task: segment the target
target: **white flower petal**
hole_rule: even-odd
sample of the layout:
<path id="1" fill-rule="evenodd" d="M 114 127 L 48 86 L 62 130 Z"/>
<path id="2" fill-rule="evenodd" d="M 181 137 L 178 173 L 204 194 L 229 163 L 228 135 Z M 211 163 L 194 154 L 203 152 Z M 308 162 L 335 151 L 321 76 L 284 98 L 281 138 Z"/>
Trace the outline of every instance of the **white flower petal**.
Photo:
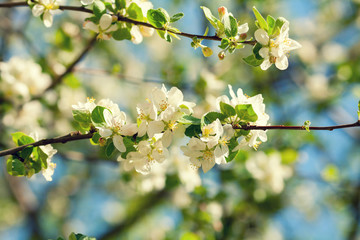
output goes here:
<path id="1" fill-rule="evenodd" d="M 260 44 L 264 45 L 268 45 L 269 43 L 269 37 L 266 31 L 262 29 L 259 29 L 255 31 L 254 36 L 255 34 L 255 38 Z"/>
<path id="2" fill-rule="evenodd" d="M 247 33 L 249 29 L 248 24 L 249 23 L 247 23 L 240 25 L 238 28 L 238 34 L 240 34 Z"/>
<path id="3" fill-rule="evenodd" d="M 94 23 L 90 21 L 85 21 L 83 25 L 83 28 L 86 29 L 93 31 L 97 33 L 99 33 L 99 26 Z"/>
<path id="4" fill-rule="evenodd" d="M 123 137 L 119 135 L 115 135 L 113 138 L 113 142 L 115 147 L 121 152 L 125 152 L 126 150 L 126 148 L 123 141 Z"/>
<path id="5" fill-rule="evenodd" d="M 39 17 L 44 12 L 45 8 L 43 5 L 37 4 L 32 8 L 32 13 L 34 17 Z"/>
<path id="6" fill-rule="evenodd" d="M 286 56 L 287 55 L 284 55 L 280 57 L 276 59 L 276 60 L 275 64 L 278 69 L 283 70 L 287 69 L 288 67 L 288 60 Z"/>
<path id="7" fill-rule="evenodd" d="M 260 67 L 262 70 L 266 70 L 273 64 L 271 63 L 269 58 L 265 58 L 263 62 L 260 66 Z"/>
<path id="8" fill-rule="evenodd" d="M 204 173 L 208 172 L 215 164 L 215 159 L 212 159 L 208 160 L 203 160 L 202 163 L 202 168 Z"/>
<path id="9" fill-rule="evenodd" d="M 106 30 L 110 26 L 112 22 L 112 18 L 111 15 L 107 14 L 103 14 L 101 18 L 100 19 L 99 25 L 102 30 Z"/>
<path id="10" fill-rule="evenodd" d="M 43 16 L 43 20 L 45 27 L 51 27 L 53 23 L 53 18 L 52 14 L 48 11 L 45 11 Z"/>

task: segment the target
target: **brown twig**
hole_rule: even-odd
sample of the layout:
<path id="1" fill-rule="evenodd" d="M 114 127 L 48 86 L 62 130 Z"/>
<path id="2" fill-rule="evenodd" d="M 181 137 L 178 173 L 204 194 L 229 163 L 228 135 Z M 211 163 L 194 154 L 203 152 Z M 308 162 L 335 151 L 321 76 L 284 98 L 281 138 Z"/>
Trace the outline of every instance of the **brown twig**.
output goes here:
<path id="1" fill-rule="evenodd" d="M 1 151 L 0 152 L 0 157 L 2 156 L 11 155 L 22 150 L 28 146 L 34 146 L 32 147 L 43 146 L 48 144 L 59 143 L 63 143 L 85 139 L 89 139 L 93 136 L 94 132 L 95 131 L 90 131 L 90 132 L 86 134 L 82 134 L 79 132 L 73 132 L 63 136 L 52 138 L 47 139 L 43 139 L 33 143 L 20 146 L 5 150 Z"/>
<path id="2" fill-rule="evenodd" d="M 155 27 L 149 23 L 135 20 L 125 17 L 121 16 L 117 16 L 118 21 L 123 22 L 131 23 L 131 24 L 143 26 L 151 28 L 158 30 L 164 31 L 166 30 L 171 33 L 189 38 L 191 38 L 191 39 L 195 37 L 199 39 L 204 39 L 216 41 L 220 41 L 223 39 L 215 35 L 213 36 L 208 36 L 193 34 L 188 33 L 184 32 L 179 32 L 168 29 L 164 27 L 160 28 Z M 83 12 L 92 14 L 94 12 L 90 9 L 88 9 L 81 6 L 82 7 L 72 6 L 59 6 L 60 11 L 61 10 L 65 10 Z M 0 8 L 5 7 L 12 7 L 27 6 L 27 2 L 16 2 L 12 3 L 4 3 L 0 4 Z M 257 41 L 253 40 L 250 40 L 252 41 L 247 41 L 241 42 L 242 44 L 255 45 Z"/>
<path id="3" fill-rule="evenodd" d="M 29 144 L 1 151 L 0 152 L 0 156 L 10 155 L 22 150 L 28 146 L 33 146 L 35 147 L 49 144 L 58 143 L 65 143 L 70 141 L 74 141 L 84 139 L 88 139 L 93 136 L 94 130 L 86 134 L 82 134 L 79 132 L 73 132 L 64 136 L 47 139 L 45 139 Z M 247 125 L 249 126 L 235 126 L 234 129 L 253 130 L 276 130 L 274 129 L 283 130 L 306 130 L 305 126 L 287 126 L 283 125 L 263 126 Z M 331 131 L 335 129 L 351 128 L 356 127 L 360 127 L 360 120 L 356 122 L 351 124 L 336 125 L 332 126 L 318 127 L 309 127 L 309 130 L 326 130 Z"/>
<path id="4" fill-rule="evenodd" d="M 238 126 L 234 127 L 234 129 L 253 130 L 272 130 L 276 129 L 281 130 L 308 130 L 304 127 L 306 126 L 291 126 L 279 125 L 265 126 L 261 126 L 249 125 L 247 126 Z M 325 130 L 332 131 L 335 129 L 339 129 L 356 127 L 360 127 L 360 120 L 356 122 L 351 124 L 338 125 L 321 127 L 309 127 L 309 130 Z"/>

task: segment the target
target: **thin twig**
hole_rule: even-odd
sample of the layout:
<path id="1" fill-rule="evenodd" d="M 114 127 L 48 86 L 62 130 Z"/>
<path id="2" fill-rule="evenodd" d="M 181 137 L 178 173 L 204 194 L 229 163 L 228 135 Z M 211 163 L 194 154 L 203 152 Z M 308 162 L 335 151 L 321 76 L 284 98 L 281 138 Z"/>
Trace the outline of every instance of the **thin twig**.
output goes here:
<path id="1" fill-rule="evenodd" d="M 234 127 L 235 129 L 252 130 L 272 130 L 276 129 L 281 130 L 308 130 L 304 127 L 306 126 L 291 126 L 279 125 L 265 126 L 261 126 L 249 125 L 247 126 L 240 126 Z M 356 122 L 351 124 L 338 125 L 321 127 L 309 127 L 309 130 L 326 130 L 331 131 L 335 129 L 351 128 L 356 127 L 360 127 L 360 120 Z"/>
<path id="2" fill-rule="evenodd" d="M 195 37 L 199 39 L 204 39 L 216 41 L 220 41 L 223 39 L 215 35 L 213 36 L 208 36 L 202 35 L 192 34 L 184 32 L 179 32 L 168 29 L 164 27 L 160 28 L 155 27 L 149 23 L 135 20 L 122 16 L 118 16 L 113 14 L 113 16 L 116 16 L 118 21 L 122 22 L 131 23 L 131 24 L 143 26 L 151 28 L 158 30 L 165 31 L 165 30 L 171 33 L 189 38 L 191 38 L 191 39 Z M 93 14 L 93 10 L 85 8 L 81 6 L 82 7 L 72 6 L 62 6 L 64 5 L 60 6 L 59 7 L 60 10 L 65 10 L 82 12 L 89 13 Z M 27 6 L 27 2 L 16 2 L 12 3 L 4 3 L 0 4 L 0 8 L 5 7 L 12 7 Z M 257 44 L 255 40 L 250 40 L 252 41 L 248 41 L 240 42 L 243 44 L 253 45 Z"/>
<path id="3" fill-rule="evenodd" d="M 90 139 L 93 135 L 95 130 L 93 130 L 86 134 L 82 134 L 79 132 L 73 132 L 64 136 L 47 139 L 45 139 L 29 144 L 1 151 L 0 152 L 0 156 L 10 155 L 22 150 L 28 146 L 32 146 L 35 147 L 49 144 L 58 143 L 65 143 L 70 141 L 74 141 L 84 139 Z M 283 130 L 306 130 L 305 126 L 287 126 L 283 125 L 263 126 L 247 125 L 249 126 L 235 126 L 234 129 L 253 130 L 276 130 L 274 129 Z M 309 130 L 326 130 L 331 131 L 335 129 L 351 128 L 356 127 L 360 127 L 360 120 L 356 122 L 351 124 L 338 125 L 321 127 L 309 127 Z"/>
<path id="4" fill-rule="evenodd" d="M 63 136 L 53 138 L 45 139 L 40 140 L 36 142 L 20 146 L 5 150 L 1 151 L 0 152 L 0 157 L 2 156 L 11 155 L 22 150 L 28 146 L 34 146 L 32 147 L 43 146 L 48 144 L 59 143 L 63 143 L 85 139 L 89 139 L 93 136 L 94 132 L 95 131 L 90 131 L 89 133 L 85 134 L 83 134 L 79 132 L 73 132 Z"/>

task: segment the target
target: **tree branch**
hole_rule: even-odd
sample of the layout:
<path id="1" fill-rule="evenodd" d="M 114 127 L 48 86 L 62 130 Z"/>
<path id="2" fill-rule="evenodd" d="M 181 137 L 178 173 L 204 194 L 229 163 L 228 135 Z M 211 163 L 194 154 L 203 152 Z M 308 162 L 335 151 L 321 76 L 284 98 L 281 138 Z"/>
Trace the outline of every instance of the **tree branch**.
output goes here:
<path id="1" fill-rule="evenodd" d="M 213 36 L 208 36 L 193 34 L 188 33 L 184 32 L 178 32 L 166 29 L 165 27 L 159 28 L 155 27 L 149 23 L 135 20 L 125 17 L 112 14 L 117 17 L 118 21 L 123 22 L 131 23 L 131 24 L 143 26 L 151 28 L 158 30 L 164 31 L 166 30 L 171 33 L 189 38 L 193 39 L 192 38 L 196 37 L 199 39 L 203 39 L 216 41 L 220 41 L 223 39 L 215 35 Z M 81 6 L 82 7 L 72 6 L 59 6 L 60 11 L 61 10 L 65 10 L 83 12 L 93 14 L 93 10 L 85 8 Z M 6 7 L 8 8 L 13 7 L 28 6 L 26 2 L 15 2 L 13 3 L 0 3 L 0 8 L 4 8 Z M 243 44 L 254 45 L 258 42 L 254 40 L 250 41 L 248 41 L 240 42 Z"/>
<path id="2" fill-rule="evenodd" d="M 65 76 L 72 72 L 75 67 L 80 61 L 89 51 L 92 48 L 96 41 L 96 36 L 92 38 L 87 45 L 80 54 L 67 68 L 62 74 L 55 78 L 51 85 L 46 89 L 45 88 L 45 92 L 51 89 L 52 89 L 60 83 L 61 83 Z"/>
<path id="3" fill-rule="evenodd" d="M 246 126 L 235 126 L 234 129 L 253 130 L 272 130 L 276 129 L 281 130 L 306 130 L 305 126 L 289 126 L 281 125 L 263 126 L 250 125 Z M 332 131 L 335 129 L 351 128 L 356 127 L 360 127 L 360 120 L 356 122 L 351 124 L 338 125 L 321 127 L 309 127 L 309 130 L 325 130 Z"/>
<path id="4" fill-rule="evenodd" d="M 30 144 L 24 145 L 6 150 L 0 151 L 0 156 L 10 155 L 22 150 L 28 146 L 32 146 L 34 147 L 41 146 L 49 144 L 58 143 L 64 143 L 72 141 L 80 140 L 85 139 L 89 139 L 94 135 L 95 130 L 91 130 L 88 134 L 82 134 L 79 132 L 73 132 L 63 136 L 48 139 L 44 139 Z M 247 125 L 249 126 L 234 126 L 234 129 L 253 130 L 276 130 L 274 129 L 283 130 L 306 130 L 305 126 L 287 126 L 283 125 L 263 126 Z M 356 122 L 351 124 L 338 125 L 321 127 L 309 127 L 309 130 L 326 130 L 331 131 L 335 129 L 351 128 L 356 127 L 360 127 L 360 120 Z"/>
<path id="5" fill-rule="evenodd" d="M 32 146 L 34 147 L 41 146 L 49 144 L 58 143 L 63 143 L 80 140 L 85 139 L 90 139 L 93 135 L 95 131 L 96 130 L 91 130 L 88 134 L 83 134 L 79 132 L 72 132 L 66 135 L 58 137 L 46 139 L 43 139 L 33 143 L 24 145 L 1 151 L 0 152 L 0 157 L 3 156 L 14 154 L 17 152 L 22 150 L 28 146 Z"/>

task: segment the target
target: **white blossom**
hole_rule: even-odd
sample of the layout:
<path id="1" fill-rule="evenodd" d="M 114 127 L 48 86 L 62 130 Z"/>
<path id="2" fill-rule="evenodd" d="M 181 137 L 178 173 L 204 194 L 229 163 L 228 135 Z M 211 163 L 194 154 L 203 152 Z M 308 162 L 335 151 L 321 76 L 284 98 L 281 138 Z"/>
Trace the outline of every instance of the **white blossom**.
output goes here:
<path id="1" fill-rule="evenodd" d="M 181 149 L 184 153 L 184 155 L 190 157 L 190 162 L 197 168 L 203 167 L 202 168 L 204 173 L 205 173 L 211 169 L 215 164 L 215 156 L 214 152 L 213 147 L 214 142 L 210 142 L 208 143 L 204 142 L 198 138 L 192 137 L 187 145 L 188 146 L 181 146 Z"/>
<path id="2" fill-rule="evenodd" d="M 284 180 L 292 176 L 292 169 L 288 166 L 281 164 L 281 155 L 278 153 L 274 153 L 267 155 L 263 152 L 257 152 L 245 162 L 246 169 L 250 172 L 252 176 L 260 182 L 261 186 L 263 186 L 267 189 L 276 194 L 278 194 L 283 191 L 284 187 Z"/>
<path id="3" fill-rule="evenodd" d="M 259 52 L 260 56 L 264 58 L 264 60 L 260 66 L 262 70 L 267 70 L 274 62 L 278 69 L 283 70 L 288 69 L 288 62 L 287 55 L 290 51 L 302 47 L 298 42 L 294 40 L 289 38 L 289 22 L 284 19 L 284 23 L 281 28 L 279 35 L 275 39 L 271 39 L 266 31 L 262 29 L 258 29 L 255 33 L 255 39 L 263 46 Z"/>
<path id="4" fill-rule="evenodd" d="M 95 32 L 98 33 L 97 39 L 109 40 L 111 37 L 111 32 L 115 31 L 119 28 L 118 27 L 116 24 L 112 24 L 113 19 L 111 15 L 109 14 L 103 14 L 101 17 L 98 25 L 91 21 L 85 21 L 82 28 L 87 29 Z"/>
<path id="5" fill-rule="evenodd" d="M 151 169 L 151 164 L 154 162 L 162 163 L 168 156 L 168 151 L 163 145 L 161 140 L 156 140 L 154 137 L 153 139 L 141 141 L 139 143 L 136 147 L 137 151 L 128 153 L 126 159 L 119 157 L 117 161 L 121 161 L 124 166 L 124 168 L 127 172 L 133 168 L 138 172 L 142 174 L 146 174 L 150 173 Z"/>
<path id="6" fill-rule="evenodd" d="M 47 181 L 52 181 L 52 177 L 54 173 L 55 167 L 56 169 L 56 164 L 52 162 L 52 158 L 57 152 L 57 150 L 55 149 L 49 144 L 50 145 L 40 146 L 40 148 L 44 153 L 48 155 L 47 162 L 47 167 L 46 169 L 42 169 L 42 174 L 46 180 Z"/>
<path id="7" fill-rule="evenodd" d="M 89 114 L 93 111 L 96 106 L 95 101 L 94 103 L 95 99 L 91 98 L 87 98 L 87 102 L 85 103 L 78 102 L 78 104 L 76 105 L 72 105 L 72 108 L 75 110 L 84 111 L 89 113 Z"/>
<path id="8" fill-rule="evenodd" d="M 27 60 L 17 57 L 13 57 L 7 62 L 0 62 L 0 88 L 2 93 L 6 99 L 10 99 L 14 102 L 18 102 L 19 103 L 29 101 L 31 96 L 36 96 L 41 94 L 49 87 L 51 83 L 51 79 L 49 75 L 42 73 L 41 66 L 36 63 L 32 60 Z"/>
<path id="9" fill-rule="evenodd" d="M 130 136 L 134 135 L 137 131 L 137 127 L 136 124 L 127 124 L 126 121 L 126 115 L 123 111 L 122 113 L 121 111 L 119 115 L 114 115 L 107 109 L 106 108 L 103 112 L 104 117 L 106 125 L 102 127 L 97 127 L 98 130 L 99 128 L 99 133 L 101 137 L 106 138 L 112 136 L 113 136 L 113 142 L 115 147 L 121 152 L 125 152 L 126 148 L 123 141 L 123 135 L 126 136 Z"/>
<path id="10" fill-rule="evenodd" d="M 53 22 L 53 15 L 55 12 L 59 7 L 59 0 L 38 0 L 33 3 L 35 3 L 32 9 L 32 12 L 35 17 L 39 17 L 41 14 L 43 17 L 43 21 L 45 26 L 47 27 L 51 27 Z M 32 2 L 29 0 L 28 2 L 31 4 Z"/>
<path id="11" fill-rule="evenodd" d="M 247 97 L 249 96 L 244 95 L 242 89 L 238 88 L 236 96 L 231 86 L 229 84 L 229 90 L 231 97 L 231 99 L 224 95 L 217 99 L 217 103 L 224 102 L 233 106 L 234 107 L 240 104 L 251 104 L 254 111 L 257 114 L 258 118 L 255 122 L 248 122 L 252 125 L 264 126 L 268 125 L 269 115 L 265 113 L 265 105 L 263 102 L 263 98 L 261 94 L 256 95 L 252 97 Z M 260 143 L 267 141 L 266 131 L 262 130 L 251 130 L 250 132 L 240 143 L 234 150 L 234 151 L 238 150 L 248 144 L 250 147 L 257 148 Z M 260 138 L 261 142 L 257 139 Z M 216 105 L 219 106 L 219 104 Z"/>

